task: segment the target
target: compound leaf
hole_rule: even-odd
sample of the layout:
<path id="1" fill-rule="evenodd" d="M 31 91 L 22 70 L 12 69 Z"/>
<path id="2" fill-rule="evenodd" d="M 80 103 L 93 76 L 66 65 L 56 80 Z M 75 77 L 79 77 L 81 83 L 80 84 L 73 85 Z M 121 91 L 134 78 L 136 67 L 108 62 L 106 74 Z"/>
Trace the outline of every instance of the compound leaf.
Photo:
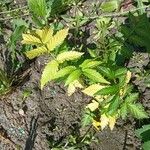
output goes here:
<path id="1" fill-rule="evenodd" d="M 49 40 L 47 44 L 48 51 L 52 51 L 58 46 L 63 43 L 63 42 L 67 36 L 68 34 L 68 30 L 70 29 L 67 28 L 65 29 L 63 29 L 59 31 L 51 38 Z"/>

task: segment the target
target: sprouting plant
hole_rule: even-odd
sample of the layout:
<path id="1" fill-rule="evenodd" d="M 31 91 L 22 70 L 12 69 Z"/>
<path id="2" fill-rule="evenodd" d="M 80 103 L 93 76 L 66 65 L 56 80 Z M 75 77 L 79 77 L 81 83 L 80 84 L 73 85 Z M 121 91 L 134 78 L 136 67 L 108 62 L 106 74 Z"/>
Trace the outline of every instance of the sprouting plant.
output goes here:
<path id="1" fill-rule="evenodd" d="M 12 80 L 9 78 L 4 70 L 0 69 L 0 95 L 3 95 L 9 92 L 11 89 Z"/>
<path id="2" fill-rule="evenodd" d="M 130 114 L 136 118 L 139 119 L 147 118 L 148 116 L 143 107 L 140 103 L 136 102 L 138 98 L 138 93 L 132 93 L 132 86 L 128 84 L 131 77 L 131 72 L 128 71 L 124 68 L 114 68 L 114 70 L 109 68 L 110 67 L 101 67 L 100 70 L 102 71 L 103 75 L 110 79 L 111 84 L 107 86 L 105 86 L 101 84 L 93 84 L 83 90 L 84 93 L 92 97 L 93 97 L 93 99 L 91 103 L 87 105 L 83 119 L 83 124 L 84 126 L 90 124 L 88 123 L 92 123 L 99 131 L 99 129 L 103 130 L 108 124 L 111 130 L 115 127 L 114 126 L 117 119 L 117 118 L 121 117 L 124 119 Z"/>

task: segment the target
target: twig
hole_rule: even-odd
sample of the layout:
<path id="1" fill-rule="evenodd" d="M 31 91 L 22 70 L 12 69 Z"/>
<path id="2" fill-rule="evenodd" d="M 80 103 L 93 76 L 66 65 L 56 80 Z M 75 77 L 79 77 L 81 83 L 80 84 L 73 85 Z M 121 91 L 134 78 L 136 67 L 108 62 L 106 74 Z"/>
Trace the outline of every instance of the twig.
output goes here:
<path id="1" fill-rule="evenodd" d="M 11 17 L 5 18 L 0 18 L 0 21 L 5 21 L 13 19 L 20 17 L 24 17 L 29 15 L 29 13 L 27 13 L 22 15 L 18 16 L 20 15 Z"/>
<path id="2" fill-rule="evenodd" d="M 96 19 L 102 17 L 121 17 L 131 12 L 135 12 L 139 10 L 144 9 L 150 8 L 150 6 L 144 6 L 146 7 L 142 7 L 140 8 L 134 9 L 127 11 L 116 13 L 102 14 L 99 16 L 87 17 L 90 19 Z M 148 9 L 147 11 L 149 11 Z"/>
<path id="3" fill-rule="evenodd" d="M 0 16 L 2 14 L 7 14 L 18 11 L 23 9 L 27 9 L 27 6 L 25 6 L 11 10 L 2 12 L 0 12 Z"/>

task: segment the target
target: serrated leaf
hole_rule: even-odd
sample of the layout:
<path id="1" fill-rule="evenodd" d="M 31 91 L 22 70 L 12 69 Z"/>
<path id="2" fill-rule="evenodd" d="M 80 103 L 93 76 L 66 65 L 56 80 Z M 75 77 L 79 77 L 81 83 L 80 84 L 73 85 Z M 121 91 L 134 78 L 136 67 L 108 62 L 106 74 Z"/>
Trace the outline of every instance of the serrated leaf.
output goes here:
<path id="1" fill-rule="evenodd" d="M 126 84 L 129 83 L 130 79 L 131 79 L 131 75 L 132 75 L 130 71 L 127 71 L 126 78 Z"/>
<path id="2" fill-rule="evenodd" d="M 101 122 L 93 119 L 92 124 L 97 130 L 99 130 L 101 126 Z"/>
<path id="3" fill-rule="evenodd" d="M 39 47 L 26 52 L 25 51 L 25 55 L 30 59 L 33 59 L 34 58 L 44 54 L 47 53 L 47 49 L 43 46 L 41 47 Z"/>
<path id="4" fill-rule="evenodd" d="M 117 111 L 120 103 L 120 99 L 119 96 L 114 96 L 110 103 L 110 105 L 109 105 L 107 114 L 109 115 L 113 115 L 116 114 Z"/>
<path id="5" fill-rule="evenodd" d="M 135 118 L 140 119 L 148 118 L 148 116 L 146 112 L 145 112 L 143 107 L 140 103 L 132 104 L 128 103 L 127 106 L 130 112 Z"/>
<path id="6" fill-rule="evenodd" d="M 57 73 L 55 77 L 55 79 L 64 77 L 65 76 L 69 74 L 75 70 L 77 68 L 74 66 L 67 66 L 67 67 L 60 69 Z"/>
<path id="7" fill-rule="evenodd" d="M 144 142 L 142 146 L 143 148 L 143 150 L 150 150 L 150 140 L 145 142 Z"/>
<path id="8" fill-rule="evenodd" d="M 108 117 L 109 119 L 109 127 L 112 131 L 113 130 L 116 122 L 116 117 L 114 116 L 110 116 Z"/>
<path id="9" fill-rule="evenodd" d="M 31 11 L 38 16 L 45 17 L 47 13 L 46 0 L 28 0 L 28 4 L 30 11 Z"/>
<path id="10" fill-rule="evenodd" d="M 23 37 L 22 44 L 32 44 L 33 45 L 42 44 L 42 43 L 40 39 L 40 38 L 37 37 L 33 35 L 29 34 L 22 34 L 22 39 Z"/>
<path id="11" fill-rule="evenodd" d="M 126 103 L 125 103 L 121 106 L 120 111 L 120 116 L 123 118 L 121 119 L 125 119 L 127 117 L 128 109 Z"/>
<path id="12" fill-rule="evenodd" d="M 47 47 L 49 52 L 52 51 L 58 46 L 63 43 L 63 42 L 67 36 L 68 34 L 68 30 L 70 29 L 67 28 L 65 29 L 63 29 L 59 31 L 51 38 L 49 40 L 47 44 Z"/>
<path id="13" fill-rule="evenodd" d="M 106 86 L 103 86 L 99 84 L 93 84 L 91 85 L 85 89 L 81 91 L 84 92 L 82 93 L 89 95 L 90 96 L 94 96 L 95 93 L 101 89 L 105 87 Z"/>
<path id="14" fill-rule="evenodd" d="M 87 109 L 84 113 L 81 121 L 82 127 L 84 127 L 88 125 L 92 122 L 93 118 L 93 117 L 90 111 Z"/>
<path id="15" fill-rule="evenodd" d="M 105 79 L 104 78 L 100 73 L 93 69 L 84 69 L 83 72 L 84 75 L 93 81 L 96 82 L 108 84 L 110 83 Z"/>
<path id="16" fill-rule="evenodd" d="M 68 77 L 65 83 L 65 86 L 69 85 L 70 83 L 76 80 L 78 80 L 81 74 L 81 71 L 80 70 L 76 70 L 72 72 Z"/>
<path id="17" fill-rule="evenodd" d="M 115 73 L 115 77 L 119 77 L 126 74 L 127 70 L 126 68 L 120 68 L 116 70 Z"/>
<path id="18" fill-rule="evenodd" d="M 68 96 L 71 96 L 76 90 L 76 88 L 83 88 L 83 86 L 80 82 L 79 80 L 76 80 L 71 83 L 69 85 L 67 90 Z"/>
<path id="19" fill-rule="evenodd" d="M 130 103 L 131 103 L 135 102 L 138 98 L 139 94 L 137 93 L 132 93 L 128 96 L 127 97 L 125 100 L 125 102 Z"/>
<path id="20" fill-rule="evenodd" d="M 87 105 L 86 108 L 90 109 L 91 112 L 92 110 L 92 112 L 96 110 L 99 106 L 99 103 L 97 101 L 93 100 L 92 101 L 92 102 Z"/>
<path id="21" fill-rule="evenodd" d="M 118 5 L 118 1 L 116 0 L 110 0 L 112 1 L 104 2 L 102 3 L 100 7 L 103 11 L 107 12 L 111 12 L 115 10 L 119 7 Z"/>
<path id="22" fill-rule="evenodd" d="M 146 125 L 143 125 L 142 128 L 138 129 L 135 131 L 136 135 L 137 136 L 143 140 L 143 141 L 147 141 L 150 140 L 150 135 L 149 137 L 150 133 L 150 124 Z"/>
<path id="23" fill-rule="evenodd" d="M 118 85 L 114 85 L 112 86 L 108 86 L 102 89 L 95 93 L 95 95 L 110 95 L 108 94 L 112 95 L 116 94 L 119 90 L 119 86 Z"/>
<path id="24" fill-rule="evenodd" d="M 100 121 L 101 130 L 102 130 L 108 125 L 109 121 L 109 118 L 105 115 L 107 114 L 102 114 L 100 119 L 101 123 Z"/>
<path id="25" fill-rule="evenodd" d="M 81 67 L 84 69 L 87 68 L 93 68 L 101 64 L 103 62 L 99 61 L 97 61 L 90 59 L 88 59 L 84 61 L 80 66 Z"/>
<path id="26" fill-rule="evenodd" d="M 45 27 L 44 28 L 40 30 L 41 29 L 38 29 L 35 31 L 36 33 L 40 38 L 43 44 L 45 44 L 52 38 L 53 34 L 53 30 L 51 28 Z"/>
<path id="27" fill-rule="evenodd" d="M 64 52 L 60 54 L 57 56 L 57 60 L 59 63 L 63 63 L 65 61 L 74 60 L 80 58 L 84 53 L 79 52 L 75 51 L 67 51 L 69 52 Z"/>
<path id="28" fill-rule="evenodd" d="M 105 76 L 109 78 L 109 79 L 113 79 L 114 77 L 114 73 L 111 69 L 110 71 L 110 68 L 105 67 L 101 66 L 99 68 L 101 73 Z"/>
<path id="29" fill-rule="evenodd" d="M 58 65 L 59 65 L 57 61 L 55 60 L 53 60 L 48 63 L 47 64 L 44 69 L 42 73 L 41 82 L 41 88 L 42 90 L 45 85 L 46 84 L 50 81 L 54 79 L 56 74 L 58 70 Z"/>

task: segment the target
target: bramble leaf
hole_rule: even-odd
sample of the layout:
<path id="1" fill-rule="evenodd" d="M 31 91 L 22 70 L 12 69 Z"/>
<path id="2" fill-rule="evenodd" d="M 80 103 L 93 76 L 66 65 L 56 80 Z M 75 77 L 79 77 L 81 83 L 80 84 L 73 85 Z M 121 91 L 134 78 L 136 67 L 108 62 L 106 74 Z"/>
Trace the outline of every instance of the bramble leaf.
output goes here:
<path id="1" fill-rule="evenodd" d="M 76 80 L 78 80 L 81 74 L 81 71 L 80 70 L 76 70 L 72 72 L 68 77 L 65 83 L 65 86 L 69 85 L 70 83 Z"/>
<path id="2" fill-rule="evenodd" d="M 42 71 L 41 84 L 41 88 L 42 90 L 45 85 L 46 84 L 50 81 L 54 79 L 56 74 L 58 70 L 58 65 L 59 65 L 57 61 L 55 60 L 53 60 L 48 63 L 47 64 L 45 67 L 43 73 Z"/>
<path id="3" fill-rule="evenodd" d="M 135 118 L 139 119 L 148 118 L 148 116 L 146 112 L 144 110 L 143 106 L 139 103 L 134 104 L 128 103 L 127 106 L 130 112 Z"/>
<path id="4" fill-rule="evenodd" d="M 43 46 L 41 47 L 39 47 L 26 52 L 25 51 L 25 55 L 30 59 L 33 59 L 34 58 L 44 54 L 47 53 L 47 49 Z"/>
<path id="5" fill-rule="evenodd" d="M 30 11 L 31 11 L 35 14 L 42 17 L 45 17 L 47 13 L 46 0 L 28 0 L 28 4 Z"/>
<path id="6" fill-rule="evenodd" d="M 52 38 L 53 34 L 53 30 L 51 28 L 45 27 L 42 29 L 38 29 L 35 31 L 37 35 L 38 35 L 42 42 L 43 43 L 45 44 L 50 40 L 48 39 Z"/>
<path id="7" fill-rule="evenodd" d="M 55 79 L 64 77 L 65 76 L 69 74 L 75 70 L 77 68 L 74 66 L 69 66 L 65 67 L 59 70 L 56 75 L 55 78 Z"/>
<path id="8" fill-rule="evenodd" d="M 51 37 L 47 43 L 47 47 L 49 52 L 52 51 L 58 46 L 63 43 L 63 42 L 67 36 L 68 34 L 68 30 L 70 29 L 67 28 L 65 29 L 63 29 L 59 31 L 52 37 Z"/>
<path id="9" fill-rule="evenodd" d="M 109 95 L 110 94 L 111 95 L 116 94 L 119 90 L 119 86 L 117 85 L 111 85 L 113 86 L 108 86 L 102 89 L 95 93 L 95 95 Z"/>
<path id="10" fill-rule="evenodd" d="M 29 33 L 30 34 L 26 33 L 28 34 L 22 34 L 22 39 L 23 37 L 22 44 L 32 44 L 33 45 L 42 44 L 41 40 L 39 39 L 41 38 L 36 37 L 36 36 Z"/>
<path id="11" fill-rule="evenodd" d="M 93 59 L 88 59 L 84 61 L 80 66 L 81 67 L 84 69 L 87 68 L 93 68 L 97 66 L 102 63 L 101 61 L 91 60 Z"/>
<path id="12" fill-rule="evenodd" d="M 83 69 L 83 74 L 91 80 L 96 82 L 108 84 L 110 83 L 105 79 L 104 78 L 100 73 L 93 69 Z"/>
<path id="13" fill-rule="evenodd" d="M 75 51 L 67 51 L 69 52 L 64 52 L 58 55 L 57 58 L 56 58 L 59 63 L 63 63 L 65 61 L 74 60 L 80 58 L 84 53 L 79 52 Z"/>
<path id="14" fill-rule="evenodd" d="M 71 83 L 69 85 L 67 90 L 68 96 L 71 96 L 76 90 L 76 88 L 83 88 L 83 86 L 80 82 L 79 80 L 76 80 Z"/>
<path id="15" fill-rule="evenodd" d="M 84 92 L 82 93 L 89 95 L 90 96 L 94 96 L 95 93 L 101 89 L 105 87 L 106 86 L 103 86 L 99 84 L 93 84 L 91 85 L 85 89 L 81 91 Z"/>

